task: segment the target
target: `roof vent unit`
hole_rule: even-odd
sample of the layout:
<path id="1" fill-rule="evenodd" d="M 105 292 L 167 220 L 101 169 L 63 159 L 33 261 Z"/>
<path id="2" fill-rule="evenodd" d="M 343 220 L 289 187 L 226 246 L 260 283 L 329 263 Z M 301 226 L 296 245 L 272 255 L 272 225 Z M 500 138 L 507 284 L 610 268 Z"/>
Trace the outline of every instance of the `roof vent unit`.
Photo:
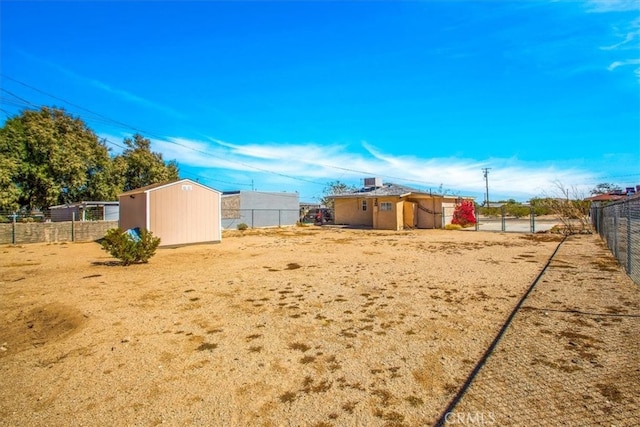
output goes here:
<path id="1" fill-rule="evenodd" d="M 364 187 L 367 188 L 377 188 L 382 187 L 382 178 L 377 177 L 375 178 L 365 178 L 364 181 Z"/>

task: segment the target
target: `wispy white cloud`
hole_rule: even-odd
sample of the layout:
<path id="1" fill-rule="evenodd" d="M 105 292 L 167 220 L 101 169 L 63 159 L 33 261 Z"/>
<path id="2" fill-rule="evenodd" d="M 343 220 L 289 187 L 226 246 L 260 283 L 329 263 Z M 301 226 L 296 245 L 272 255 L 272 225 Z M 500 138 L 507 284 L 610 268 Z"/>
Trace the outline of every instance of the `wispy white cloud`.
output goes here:
<path id="1" fill-rule="evenodd" d="M 640 47 L 639 45 L 640 39 L 640 16 L 624 27 L 617 30 L 617 36 L 622 40 L 612 45 L 601 47 L 602 50 L 634 50 L 637 52 Z"/>
<path id="2" fill-rule="evenodd" d="M 640 10 L 637 0 L 590 0 L 586 2 L 587 7 L 586 9 L 588 12 L 599 13 L 615 12 L 638 11 Z"/>
<path id="3" fill-rule="evenodd" d="M 250 176 L 261 175 L 260 185 L 264 191 L 295 190 L 296 186 L 310 182 L 323 183 L 339 180 L 346 182 L 359 182 L 362 178 L 375 176 L 382 177 L 385 182 L 396 182 L 423 190 L 441 191 L 464 196 L 485 193 L 485 183 L 481 168 L 490 167 L 490 180 L 491 194 L 504 197 L 526 199 L 547 194 L 553 191 L 556 181 L 571 186 L 581 183 L 593 183 L 595 179 L 591 172 L 564 167 L 558 163 L 528 164 L 513 158 L 470 159 L 454 158 L 421 158 L 413 156 L 398 156 L 385 153 L 366 141 L 362 143 L 365 152 L 356 155 L 343 145 L 300 144 L 253 144 L 241 145 L 218 140 L 198 141 L 181 138 L 168 138 L 164 140 L 152 140 L 153 150 L 162 152 L 166 160 L 176 160 L 181 168 L 188 167 L 215 169 L 217 178 L 250 183 Z"/>
<path id="4" fill-rule="evenodd" d="M 24 57 L 32 61 L 37 62 L 55 70 L 63 74 L 77 82 L 82 82 L 89 85 L 116 96 L 122 100 L 130 102 L 165 113 L 175 118 L 185 119 L 185 115 L 171 108 L 154 102 L 122 89 L 116 88 L 102 81 L 83 76 L 58 64 L 33 55 L 17 48 L 17 52 Z"/>
<path id="5" fill-rule="evenodd" d="M 615 70 L 617 68 L 628 65 L 639 65 L 640 63 L 640 59 L 631 59 L 633 60 L 620 61 L 616 61 L 609 65 L 608 70 L 611 71 Z"/>
<path id="6" fill-rule="evenodd" d="M 183 119 L 187 116 L 171 108 L 151 101 L 124 90 L 112 87 L 106 83 L 90 78 L 82 77 L 68 70 L 65 72 L 70 75 L 83 80 L 97 88 L 117 96 L 120 98 L 133 103 L 163 112 L 173 117 Z"/>
<path id="7" fill-rule="evenodd" d="M 616 61 L 610 64 L 608 68 L 606 68 L 610 71 L 612 71 L 620 67 L 631 65 L 640 65 L 640 59 L 631 59 L 633 60 L 620 61 Z M 640 67 L 636 67 L 634 70 L 634 74 L 640 83 Z"/>
<path id="8" fill-rule="evenodd" d="M 638 64 L 640 60 L 638 53 L 640 50 L 640 19 L 637 15 L 640 10 L 640 3 L 636 0 L 591 0 L 587 2 L 587 11 L 595 13 L 612 13 L 616 12 L 619 14 L 625 12 L 624 17 L 628 16 L 629 12 L 633 12 L 634 19 L 625 21 L 626 17 L 613 26 L 614 37 L 619 41 L 606 46 L 603 46 L 599 49 L 612 52 L 619 57 L 626 57 L 628 58 L 615 61 L 608 66 L 608 70 L 612 71 L 621 66 Z M 635 68 L 634 73 L 640 83 L 640 68 Z"/>

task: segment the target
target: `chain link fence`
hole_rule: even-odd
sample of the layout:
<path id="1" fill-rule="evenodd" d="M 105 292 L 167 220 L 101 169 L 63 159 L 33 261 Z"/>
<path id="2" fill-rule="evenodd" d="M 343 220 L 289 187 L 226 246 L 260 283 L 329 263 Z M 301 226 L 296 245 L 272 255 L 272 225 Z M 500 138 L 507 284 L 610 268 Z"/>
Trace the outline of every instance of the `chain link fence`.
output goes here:
<path id="1" fill-rule="evenodd" d="M 0 210 L 0 224 L 6 224 L 14 222 L 19 223 L 49 222 L 51 221 L 51 211 L 14 211 Z"/>
<path id="2" fill-rule="evenodd" d="M 495 215 L 483 215 L 479 209 L 475 209 L 476 224 L 471 227 L 467 227 L 462 230 L 467 231 L 488 231 L 509 232 L 530 233 L 547 232 L 551 230 L 561 222 L 553 215 L 538 216 L 533 208 L 527 209 L 518 216 L 508 213 L 505 207 L 494 209 Z M 447 224 L 451 224 L 455 207 L 442 207 L 442 213 L 439 217 L 442 221 L 441 226 L 444 228 Z"/>
<path id="3" fill-rule="evenodd" d="M 290 226 L 296 225 L 301 219 L 300 217 L 301 213 L 299 209 L 221 209 L 221 222 L 222 228 L 226 230 L 233 229 L 237 229 L 239 225 L 243 224 L 251 228 L 275 227 Z"/>
<path id="4" fill-rule="evenodd" d="M 604 206 L 592 206 L 590 213 L 593 227 L 605 242 L 613 254 L 624 268 L 629 276 L 635 283 L 640 285 L 640 197 L 635 197 L 622 201 L 615 202 Z"/>

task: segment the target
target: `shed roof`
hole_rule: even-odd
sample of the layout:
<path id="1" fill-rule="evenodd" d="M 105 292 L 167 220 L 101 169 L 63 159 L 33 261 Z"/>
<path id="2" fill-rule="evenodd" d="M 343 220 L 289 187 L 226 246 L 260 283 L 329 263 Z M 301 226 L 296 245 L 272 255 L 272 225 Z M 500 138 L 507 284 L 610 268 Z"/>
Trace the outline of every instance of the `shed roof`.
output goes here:
<path id="1" fill-rule="evenodd" d="M 211 191 L 218 193 L 220 193 L 219 191 L 189 179 L 182 179 L 180 180 L 163 182 L 161 183 L 157 183 L 135 189 L 124 192 L 118 195 L 123 196 L 136 194 L 143 193 L 151 191 L 155 191 L 164 187 L 170 186 L 178 184 L 182 184 L 186 183 L 199 186 Z"/>

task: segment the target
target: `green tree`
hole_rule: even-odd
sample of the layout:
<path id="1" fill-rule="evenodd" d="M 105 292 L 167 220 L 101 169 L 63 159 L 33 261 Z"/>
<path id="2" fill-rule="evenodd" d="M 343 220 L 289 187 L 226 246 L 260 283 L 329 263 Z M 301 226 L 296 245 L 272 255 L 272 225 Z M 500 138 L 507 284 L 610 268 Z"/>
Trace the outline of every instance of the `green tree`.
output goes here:
<path id="1" fill-rule="evenodd" d="M 346 184 L 339 181 L 334 181 L 327 184 L 323 191 L 323 196 L 320 200 L 321 204 L 333 210 L 334 206 L 333 200 L 329 197 L 333 196 L 357 191 L 358 187 L 354 186 L 350 186 Z"/>
<path id="2" fill-rule="evenodd" d="M 19 202 L 20 192 L 19 188 L 13 177 L 17 175 L 19 162 L 16 154 L 8 145 L 8 140 L 2 136 L 4 129 L 0 129 L 0 209 L 13 211 L 17 210 L 20 206 Z"/>
<path id="3" fill-rule="evenodd" d="M 165 162 L 161 153 L 151 152 L 150 140 L 139 134 L 135 134 L 132 138 L 127 138 L 123 141 L 127 147 L 122 154 L 114 158 L 114 170 L 121 175 L 120 187 L 123 191 L 127 191 L 156 183 L 174 181 L 179 179 L 179 172 L 177 163 L 174 161 Z"/>
<path id="4" fill-rule="evenodd" d="M 24 208 L 28 209 L 43 208 L 53 205 L 83 200 L 97 200 L 112 199 L 117 191 L 112 182 L 111 160 L 105 143 L 79 118 L 72 116 L 59 107 L 43 107 L 38 110 L 25 110 L 19 115 L 8 119 L 0 132 L 0 208 L 9 209 Z"/>

